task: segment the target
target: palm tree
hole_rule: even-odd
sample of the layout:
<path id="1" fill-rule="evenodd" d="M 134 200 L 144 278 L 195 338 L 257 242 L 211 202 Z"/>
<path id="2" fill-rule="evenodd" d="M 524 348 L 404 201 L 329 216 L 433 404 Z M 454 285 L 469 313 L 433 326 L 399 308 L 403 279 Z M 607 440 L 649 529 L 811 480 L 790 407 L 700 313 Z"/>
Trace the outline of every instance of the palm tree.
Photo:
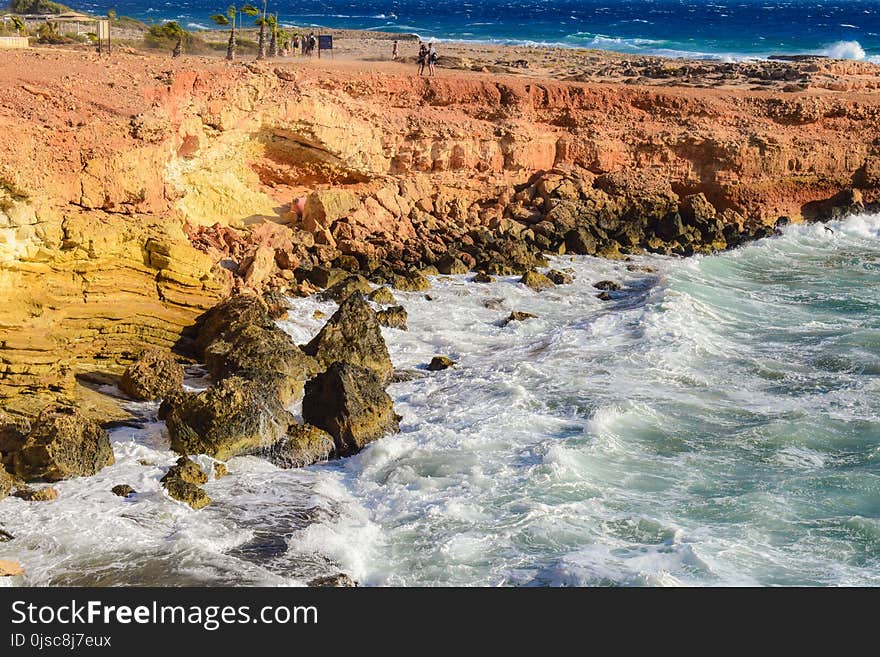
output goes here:
<path id="1" fill-rule="evenodd" d="M 266 58 L 266 42 L 265 38 L 266 36 L 265 31 L 268 24 L 266 11 L 267 7 L 267 0 L 263 0 L 263 9 L 260 17 L 255 22 L 260 27 L 258 43 L 258 52 L 257 59 L 261 60 Z"/>
<path id="2" fill-rule="evenodd" d="M 236 52 L 236 19 L 239 14 L 251 16 L 255 16 L 260 13 L 257 8 L 249 4 L 245 4 L 241 8 L 237 8 L 233 5 L 229 6 L 225 14 L 216 14 L 211 16 L 212 21 L 222 26 L 231 25 L 227 50 L 226 59 L 230 61 L 234 61 Z"/>
<path id="3" fill-rule="evenodd" d="M 269 56 L 273 58 L 278 58 L 278 24 L 277 15 L 273 14 L 268 16 L 268 21 L 270 28 L 270 33 Z"/>

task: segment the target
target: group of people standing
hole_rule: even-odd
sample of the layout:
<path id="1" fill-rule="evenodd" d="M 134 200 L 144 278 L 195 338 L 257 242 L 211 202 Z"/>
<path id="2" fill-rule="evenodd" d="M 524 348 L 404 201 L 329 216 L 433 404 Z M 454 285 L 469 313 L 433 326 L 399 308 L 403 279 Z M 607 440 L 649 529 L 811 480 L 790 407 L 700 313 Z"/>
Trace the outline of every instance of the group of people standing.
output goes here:
<path id="1" fill-rule="evenodd" d="M 294 51 L 300 48 L 302 56 L 312 56 L 318 44 L 317 38 L 313 31 L 307 35 L 294 34 L 292 41 L 292 47 Z"/>
<path id="2" fill-rule="evenodd" d="M 429 76 L 435 76 L 435 65 L 438 57 L 437 52 L 432 42 L 426 46 L 424 42 L 420 42 L 420 46 L 418 56 L 418 73 L 421 77 L 425 72 L 427 66 Z"/>
<path id="3" fill-rule="evenodd" d="M 427 44 L 420 42 L 417 62 L 418 64 L 418 72 L 419 76 L 423 76 L 427 67 L 429 77 L 435 75 L 435 65 L 437 61 L 438 55 L 432 41 Z M 398 61 L 400 57 L 398 41 L 394 39 L 392 49 L 392 61 Z"/>

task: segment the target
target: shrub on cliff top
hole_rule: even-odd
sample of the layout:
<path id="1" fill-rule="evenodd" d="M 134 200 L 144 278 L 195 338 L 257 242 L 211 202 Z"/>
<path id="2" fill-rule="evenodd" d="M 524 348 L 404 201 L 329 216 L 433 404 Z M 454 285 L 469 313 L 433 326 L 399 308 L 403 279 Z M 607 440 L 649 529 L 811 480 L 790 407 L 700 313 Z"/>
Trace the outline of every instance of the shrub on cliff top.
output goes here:
<path id="1" fill-rule="evenodd" d="M 70 7 L 50 0 L 10 0 L 9 4 L 9 8 L 11 12 L 19 14 L 60 14 L 74 11 Z"/>

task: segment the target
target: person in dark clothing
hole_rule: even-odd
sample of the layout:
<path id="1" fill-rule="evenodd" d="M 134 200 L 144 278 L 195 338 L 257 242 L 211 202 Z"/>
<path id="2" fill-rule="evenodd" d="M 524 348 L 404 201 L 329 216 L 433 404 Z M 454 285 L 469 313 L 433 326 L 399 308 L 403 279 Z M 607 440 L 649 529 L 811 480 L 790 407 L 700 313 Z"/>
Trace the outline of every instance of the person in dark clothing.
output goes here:
<path id="1" fill-rule="evenodd" d="M 428 54 L 428 49 L 424 43 L 420 43 L 420 46 L 418 54 L 418 75 L 421 76 L 423 75 L 427 62 Z"/>

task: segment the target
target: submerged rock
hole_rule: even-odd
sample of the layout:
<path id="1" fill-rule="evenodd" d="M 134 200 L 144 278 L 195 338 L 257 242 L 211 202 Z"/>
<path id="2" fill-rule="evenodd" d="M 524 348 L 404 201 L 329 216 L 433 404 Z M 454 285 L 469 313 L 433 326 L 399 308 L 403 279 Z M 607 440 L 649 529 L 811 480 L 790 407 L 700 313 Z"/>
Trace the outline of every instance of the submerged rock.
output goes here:
<path id="1" fill-rule="evenodd" d="M 569 284 L 573 282 L 573 277 L 569 274 L 565 272 L 553 269 L 548 271 L 547 276 L 555 285 L 562 285 Z"/>
<path id="2" fill-rule="evenodd" d="M 126 395 L 136 400 L 151 401 L 163 398 L 170 393 L 182 387 L 184 376 L 184 367 L 178 363 L 170 352 L 157 349 L 149 349 L 142 352 L 138 357 L 135 362 L 128 366 L 120 380 L 119 387 Z"/>
<path id="3" fill-rule="evenodd" d="M 24 574 L 24 570 L 18 562 L 5 560 L 0 560 L 0 577 L 12 577 L 22 575 Z"/>
<path id="4" fill-rule="evenodd" d="M 593 284 L 593 287 L 600 290 L 609 291 L 618 291 L 622 289 L 622 287 L 619 283 L 609 280 L 603 280 Z"/>
<path id="5" fill-rule="evenodd" d="M 427 367 L 428 371 L 441 371 L 452 367 L 457 363 L 446 356 L 434 356 Z"/>
<path id="6" fill-rule="evenodd" d="M 197 463 L 185 456 L 181 456 L 177 461 L 173 467 L 172 465 L 160 481 L 164 483 L 167 479 L 176 478 L 195 485 L 200 485 L 208 482 L 208 477 Z"/>
<path id="7" fill-rule="evenodd" d="M 76 477 L 94 475 L 104 467 L 113 464 L 115 460 L 107 432 L 94 420 L 86 418 L 74 408 L 54 404 L 43 410 L 33 424 L 21 449 L 14 454 L 14 474 L 27 481 L 42 479 L 50 481 L 55 481 Z"/>
<path id="8" fill-rule="evenodd" d="M 381 286 L 369 294 L 367 298 L 372 301 L 381 305 L 392 305 L 396 304 L 396 300 L 390 290 L 385 286 Z"/>
<path id="9" fill-rule="evenodd" d="M 110 491 L 115 495 L 125 498 L 131 497 L 131 496 L 136 494 L 134 488 L 126 484 L 115 485 Z"/>
<path id="10" fill-rule="evenodd" d="M 276 395 L 266 394 L 267 386 L 264 382 L 233 376 L 225 379 L 199 394 L 187 396 L 170 409 L 166 417 L 166 423 L 171 439 L 171 449 L 184 455 L 205 453 L 220 460 L 227 460 L 233 456 L 257 451 L 275 443 L 285 435 L 293 419 Z"/>
<path id="11" fill-rule="evenodd" d="M 545 275 L 540 273 L 535 270 L 529 270 L 524 274 L 520 280 L 520 282 L 535 291 L 540 291 L 555 287 L 555 283 Z"/>
<path id="12" fill-rule="evenodd" d="M 472 279 L 473 282 L 480 283 L 491 283 L 495 281 L 495 278 L 489 274 L 485 272 L 478 272 Z"/>
<path id="13" fill-rule="evenodd" d="M 302 425 L 294 424 L 289 428 L 287 437 L 265 452 L 265 457 L 278 467 L 286 469 L 304 467 L 327 460 L 335 454 L 335 445 L 333 437 L 324 430 L 309 424 Z"/>
<path id="14" fill-rule="evenodd" d="M 533 318 L 537 318 L 537 316 L 531 313 L 520 311 L 513 311 L 504 321 L 504 326 L 512 322 L 518 322 Z"/>
<path id="15" fill-rule="evenodd" d="M 365 445 L 387 434 L 399 431 L 398 418 L 393 409 L 392 401 L 383 388 L 383 381 L 371 370 L 348 362 L 337 362 L 330 365 L 325 373 L 319 375 L 306 384 L 302 413 L 305 421 L 328 432 L 333 437 L 338 455 L 345 456 L 356 453 Z"/>
<path id="16" fill-rule="evenodd" d="M 407 330 L 407 312 L 403 306 L 394 306 L 377 312 L 377 319 L 380 325 L 391 328 L 395 328 L 401 330 Z"/>
<path id="17" fill-rule="evenodd" d="M 342 573 L 334 575 L 316 578 L 308 582 L 308 587 L 319 587 L 323 588 L 340 587 L 356 587 L 359 585 L 349 575 Z"/>
<path id="18" fill-rule="evenodd" d="M 393 373 L 393 368 L 376 314 L 360 294 L 356 293 L 346 299 L 317 335 L 303 348 L 303 352 L 317 360 L 322 369 L 327 369 L 333 362 L 344 361 L 368 368 L 374 372 L 383 383 L 389 380 Z"/>
<path id="19" fill-rule="evenodd" d="M 14 540 L 15 536 L 1 527 L 0 528 L 0 542 L 6 542 Z"/>
<path id="20" fill-rule="evenodd" d="M 430 281 L 424 275 L 419 272 L 410 272 L 405 274 L 395 274 L 392 278 L 391 283 L 393 288 L 403 291 L 424 291 L 430 289 Z"/>
<path id="21" fill-rule="evenodd" d="M 205 507 L 211 503 L 212 501 L 205 491 L 193 484 L 176 477 L 163 480 L 163 486 L 167 493 L 174 499 L 189 505 L 192 509 L 197 510 Z"/>
<path id="22" fill-rule="evenodd" d="M 25 486 L 21 486 L 13 493 L 13 497 L 28 501 L 36 502 L 53 501 L 58 498 L 58 493 L 56 489 L 52 487 L 46 487 L 39 489 L 35 489 Z"/>

